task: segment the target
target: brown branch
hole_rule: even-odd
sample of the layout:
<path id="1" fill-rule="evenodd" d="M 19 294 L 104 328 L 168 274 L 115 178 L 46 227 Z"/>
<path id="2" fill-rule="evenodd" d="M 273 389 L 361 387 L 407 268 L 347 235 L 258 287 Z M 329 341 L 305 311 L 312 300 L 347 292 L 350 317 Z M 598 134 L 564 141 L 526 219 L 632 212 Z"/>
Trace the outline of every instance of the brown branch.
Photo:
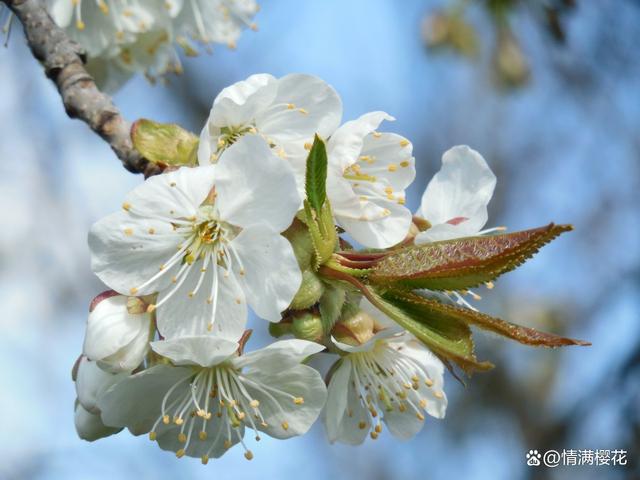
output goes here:
<path id="1" fill-rule="evenodd" d="M 162 172 L 159 167 L 145 159 L 134 149 L 130 136 L 130 125 L 121 115 L 109 96 L 100 91 L 97 87 L 94 80 L 85 68 L 86 55 L 81 47 L 67 36 L 63 29 L 59 28 L 46 11 L 42 0 L 0 0 L 6 4 L 22 23 L 28 44 L 35 58 L 43 64 L 46 74 L 55 84 L 60 94 L 67 113 L 71 118 L 77 118 L 84 122 L 96 133 L 109 144 L 126 169 L 134 173 L 143 173 L 146 177 Z"/>

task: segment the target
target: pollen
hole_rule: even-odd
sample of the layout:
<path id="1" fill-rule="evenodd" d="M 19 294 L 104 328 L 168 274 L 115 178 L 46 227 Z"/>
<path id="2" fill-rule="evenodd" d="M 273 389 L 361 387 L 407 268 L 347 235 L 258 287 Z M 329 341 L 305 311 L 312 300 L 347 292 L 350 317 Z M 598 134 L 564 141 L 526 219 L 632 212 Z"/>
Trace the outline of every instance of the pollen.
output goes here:
<path id="1" fill-rule="evenodd" d="M 209 459 L 208 455 L 203 455 L 201 458 L 201 462 L 204 466 L 205 465 L 208 463 Z"/>
<path id="2" fill-rule="evenodd" d="M 381 424 L 377 424 L 375 427 L 375 432 L 377 433 L 381 433 L 382 429 L 382 425 Z"/>
<path id="3" fill-rule="evenodd" d="M 384 191 L 389 195 L 393 193 L 393 188 L 389 186 L 387 186 Z"/>
<path id="4" fill-rule="evenodd" d="M 249 402 L 251 403 L 249 403 L 252 408 L 254 408 L 254 409 L 259 407 L 260 403 L 258 400 L 254 399 Z"/>
<path id="5" fill-rule="evenodd" d="M 434 396 L 439 399 L 443 399 L 444 397 L 444 396 L 443 392 L 439 391 L 435 391 L 437 392 L 434 392 Z"/>
<path id="6" fill-rule="evenodd" d="M 181 432 L 178 436 L 178 441 L 181 443 L 185 443 L 187 439 L 186 435 L 185 434 Z"/>
<path id="7" fill-rule="evenodd" d="M 226 449 L 224 450 L 228 450 L 231 446 L 231 441 L 227 439 L 227 440 L 224 441 L 223 446 Z"/>
<path id="8" fill-rule="evenodd" d="M 374 131 L 372 134 L 375 139 L 380 138 L 382 134 L 380 132 Z"/>
<path id="9" fill-rule="evenodd" d="M 252 460 L 254 457 L 253 453 L 249 450 L 247 450 L 244 455 L 247 460 Z"/>
<path id="10" fill-rule="evenodd" d="M 300 405 L 304 404 L 304 398 L 302 397 L 295 397 L 293 400 L 296 405 Z"/>
<path id="11" fill-rule="evenodd" d="M 371 439 L 375 440 L 377 439 L 379 435 L 378 432 L 374 431 L 371 431 L 370 434 Z"/>
<path id="12" fill-rule="evenodd" d="M 308 142 L 305 142 L 304 147 L 306 150 L 310 150 L 312 148 L 312 144 Z"/>
<path id="13" fill-rule="evenodd" d="M 156 232 L 154 228 L 149 228 L 148 231 L 148 233 L 152 235 L 156 233 L 154 232 Z"/>
<path id="14" fill-rule="evenodd" d="M 133 234 L 133 229 L 131 228 L 125 228 L 124 230 L 124 234 L 128 236 L 134 235 Z"/>
<path id="15" fill-rule="evenodd" d="M 236 298 L 235 300 L 236 304 L 241 304 L 241 300 L 240 298 Z"/>
<path id="16" fill-rule="evenodd" d="M 76 28 L 81 31 L 84 30 L 86 25 L 85 24 L 83 21 L 78 19 L 76 22 Z"/>
<path id="17" fill-rule="evenodd" d="M 250 24 L 249 28 L 253 31 L 255 32 L 258 31 L 259 28 L 257 24 L 255 23 L 251 23 L 253 24 Z"/>
<path id="18" fill-rule="evenodd" d="M 98 5 L 100 9 L 103 14 L 107 14 L 109 13 L 109 9 L 105 2 L 103 0 L 99 0 Z"/>
<path id="19" fill-rule="evenodd" d="M 398 167 L 397 165 L 393 163 L 388 165 L 388 170 L 389 172 L 393 172 L 397 171 Z"/>
<path id="20" fill-rule="evenodd" d="M 416 416 L 420 421 L 424 421 L 425 419 L 424 415 L 422 413 L 418 412 L 417 414 L 416 412 Z"/>
<path id="21" fill-rule="evenodd" d="M 411 143 L 408 140 L 404 139 L 399 142 L 400 146 L 401 147 L 403 148 L 409 145 Z"/>
<path id="22" fill-rule="evenodd" d="M 494 283 L 490 281 L 489 281 L 485 283 L 486 287 L 489 289 L 493 289 L 494 287 Z"/>
<path id="23" fill-rule="evenodd" d="M 289 425 L 287 421 L 283 421 L 281 424 L 282 427 L 285 431 L 289 429 Z"/>
<path id="24" fill-rule="evenodd" d="M 151 431 L 150 433 L 149 431 L 149 438 L 151 441 L 155 441 L 157 437 L 157 435 L 155 431 Z"/>
<path id="25" fill-rule="evenodd" d="M 427 400 L 425 399 L 421 399 L 419 403 L 420 407 L 424 409 L 425 407 L 426 409 L 427 404 Z"/>
<path id="26" fill-rule="evenodd" d="M 201 441 L 205 441 L 207 438 L 207 432 L 205 431 L 200 431 L 198 435 L 198 436 Z"/>
<path id="27" fill-rule="evenodd" d="M 122 208 L 126 211 L 129 211 L 131 207 L 131 204 L 126 202 L 122 204 Z"/>
<path id="28" fill-rule="evenodd" d="M 359 430 L 360 429 L 365 429 L 366 427 L 366 422 L 362 421 L 358 423 Z"/>
<path id="29" fill-rule="evenodd" d="M 301 114 L 306 115 L 309 113 L 308 110 L 307 110 L 303 108 L 299 108 L 298 110 Z"/>
<path id="30" fill-rule="evenodd" d="M 179 449 L 176 453 L 176 457 L 178 458 L 182 458 L 185 454 L 185 450 L 183 449 Z"/>
<path id="31" fill-rule="evenodd" d="M 426 378 L 424 382 L 427 387 L 432 387 L 434 383 L 431 379 L 427 378 Z"/>
<path id="32" fill-rule="evenodd" d="M 292 110 L 296 108 L 295 105 L 296 104 L 290 103 L 287 104 L 287 109 Z"/>
<path id="33" fill-rule="evenodd" d="M 408 167 L 410 164 L 410 162 L 406 160 L 400 162 L 400 166 L 404 168 Z"/>
<path id="34" fill-rule="evenodd" d="M 146 312 L 149 313 L 153 313 L 156 309 L 156 305 L 154 304 L 149 304 L 147 307 Z"/>
<path id="35" fill-rule="evenodd" d="M 164 415 L 162 419 L 162 423 L 166 425 L 168 425 L 170 423 L 170 419 L 168 415 Z"/>
<path id="36" fill-rule="evenodd" d="M 134 287 L 130 289 L 130 294 L 133 295 L 137 294 L 138 290 L 138 288 Z"/>
<path id="37" fill-rule="evenodd" d="M 174 418 L 174 423 L 179 426 L 180 424 L 181 426 L 184 422 L 184 420 L 182 418 L 178 417 L 176 418 Z"/>

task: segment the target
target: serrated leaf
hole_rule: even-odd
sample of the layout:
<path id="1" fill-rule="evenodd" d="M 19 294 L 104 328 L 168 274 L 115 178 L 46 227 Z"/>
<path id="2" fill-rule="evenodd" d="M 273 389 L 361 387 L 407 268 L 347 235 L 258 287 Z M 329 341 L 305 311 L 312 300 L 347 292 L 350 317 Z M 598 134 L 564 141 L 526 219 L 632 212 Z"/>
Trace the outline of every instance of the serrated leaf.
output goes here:
<path id="1" fill-rule="evenodd" d="M 145 159 L 162 166 L 194 166 L 197 162 L 196 153 L 199 140 L 197 136 L 175 124 L 164 124 L 145 119 L 139 119 L 132 125 L 131 136 L 135 148 Z"/>
<path id="2" fill-rule="evenodd" d="M 306 166 L 305 187 L 307 199 L 311 207 L 319 214 L 326 200 L 326 185 L 328 162 L 325 143 L 318 135 L 315 135 L 314 141 L 307 158 Z"/>
<path id="3" fill-rule="evenodd" d="M 564 337 L 511 323 L 470 309 L 444 304 L 434 299 L 426 298 L 412 292 L 400 291 L 390 291 L 385 294 L 385 298 L 390 298 L 405 310 L 426 319 L 431 323 L 436 319 L 442 322 L 463 322 L 468 325 L 474 325 L 484 330 L 490 331 L 527 345 L 553 347 L 576 345 L 586 346 L 591 343 Z"/>
<path id="4" fill-rule="evenodd" d="M 340 316 L 345 301 L 346 293 L 344 289 L 326 283 L 324 293 L 320 299 L 319 304 L 319 308 L 324 332 L 330 332 L 333 327 Z"/>
<path id="5" fill-rule="evenodd" d="M 368 278 L 371 283 L 390 287 L 414 289 L 423 288 L 434 290 L 460 290 L 476 286 L 495 279 L 500 275 L 516 268 L 537 253 L 538 249 L 564 232 L 572 230 L 571 225 L 556 225 L 552 223 L 546 226 L 518 232 L 496 235 L 470 237 L 436 242 L 408 247 L 394 251 L 377 262 Z"/>

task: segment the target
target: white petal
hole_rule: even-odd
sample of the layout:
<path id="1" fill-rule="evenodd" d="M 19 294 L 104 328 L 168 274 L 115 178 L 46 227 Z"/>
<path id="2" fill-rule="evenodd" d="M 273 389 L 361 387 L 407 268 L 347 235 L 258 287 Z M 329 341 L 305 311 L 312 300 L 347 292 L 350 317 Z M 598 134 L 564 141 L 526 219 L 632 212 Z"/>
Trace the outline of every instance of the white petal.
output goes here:
<path id="1" fill-rule="evenodd" d="M 397 244 L 405 239 L 411 226 L 412 214 L 407 208 L 394 201 L 387 200 L 382 194 L 378 195 L 371 194 L 368 201 L 362 203 L 358 211 L 348 212 L 335 212 L 337 222 L 343 228 L 358 242 L 364 246 L 372 248 L 387 248 Z"/>
<path id="2" fill-rule="evenodd" d="M 349 361 L 340 361 L 341 363 L 334 371 L 329 382 L 327 393 L 327 399 L 323 419 L 329 441 L 332 443 L 337 440 L 343 418 L 346 414 L 349 383 L 351 376 L 351 365 Z"/>
<path id="3" fill-rule="evenodd" d="M 341 342 L 332 337 L 332 342 L 342 351 L 351 353 L 360 352 L 372 351 L 378 341 L 390 338 L 398 334 L 400 329 L 396 326 L 390 328 L 386 328 L 377 332 L 368 340 L 363 344 L 355 346 Z"/>
<path id="4" fill-rule="evenodd" d="M 129 212 L 145 217 L 166 219 L 185 218 L 195 215 L 198 208 L 206 198 L 214 184 L 214 176 L 215 166 L 183 167 L 175 171 L 151 177 L 128 194 L 125 200 Z"/>
<path id="5" fill-rule="evenodd" d="M 260 133 L 272 139 L 289 153 L 287 143 L 298 143 L 302 146 L 305 141 L 311 141 L 316 133 L 325 138 L 332 134 L 339 124 L 342 116 L 342 103 L 336 91 L 331 86 L 321 79 L 312 75 L 298 74 L 290 74 L 277 80 L 277 93 L 270 108 L 260 113 L 256 119 L 256 125 Z"/>
<path id="6" fill-rule="evenodd" d="M 182 368 L 165 365 L 157 365 L 132 376 L 125 378 L 105 392 L 100 398 L 98 403 L 101 413 L 101 418 L 105 425 L 116 427 L 128 427 L 135 436 L 148 432 L 161 413 L 161 406 L 164 396 L 174 384 L 194 374 L 190 368 Z"/>
<path id="7" fill-rule="evenodd" d="M 210 115 L 208 123 L 218 127 L 228 127 L 248 124 L 253 121 L 257 114 L 271 103 L 276 94 L 276 79 L 268 74 L 256 74 L 223 89 L 215 99 Z"/>
<path id="8" fill-rule="evenodd" d="M 73 3 L 65 0 L 47 0 L 46 4 L 48 12 L 57 25 L 63 28 L 67 27 L 71 22 L 73 15 Z"/>
<path id="9" fill-rule="evenodd" d="M 413 147 L 411 143 L 402 136 L 392 133 L 383 132 L 376 135 L 367 135 L 364 140 L 359 164 L 363 173 L 381 179 L 385 179 L 395 192 L 400 192 L 404 199 L 404 191 L 415 178 L 415 160 L 412 154 Z"/>
<path id="10" fill-rule="evenodd" d="M 127 373 L 113 374 L 109 373 L 99 368 L 96 363 L 88 360 L 84 356 L 79 361 L 75 384 L 77 396 L 80 403 L 86 410 L 97 415 L 100 411 L 97 405 L 102 394 L 113 385 L 127 377 Z"/>
<path id="11" fill-rule="evenodd" d="M 88 240 L 91 253 L 91 269 L 107 285 L 120 293 L 129 295 L 133 290 L 139 295 L 153 293 L 167 286 L 180 267 L 180 261 L 165 271 L 163 275 L 143 288 L 139 288 L 160 271 L 161 267 L 175 254 L 184 237 L 176 233 L 168 221 L 149 219 L 121 211 L 110 215 L 100 220 L 91 227 Z"/>
<path id="12" fill-rule="evenodd" d="M 284 160 L 276 156 L 261 137 L 254 135 L 244 135 L 224 152 L 216 167 L 216 190 L 217 194 L 216 205 L 222 219 L 237 226 L 246 227 L 261 223 L 269 226 L 278 232 L 285 230 L 291 223 L 301 203 L 297 191 L 295 175 L 290 165 Z"/>
<path id="13" fill-rule="evenodd" d="M 198 258 L 194 263 L 192 269 L 188 276 L 174 293 L 170 288 L 161 291 L 158 297 L 158 303 L 163 301 L 166 296 L 171 294 L 171 298 L 157 308 L 156 315 L 158 329 L 165 338 L 170 339 L 187 336 L 205 335 L 211 333 L 232 340 L 237 340 L 244 331 L 247 319 L 247 307 L 243 291 L 234 275 L 225 276 L 226 270 L 219 266 L 212 267 L 212 262 L 209 263 L 200 286 L 196 292 L 196 288 L 204 264 L 202 259 Z M 217 271 L 214 278 L 214 267 Z M 214 326 L 209 330 L 211 322 Z"/>
<path id="14" fill-rule="evenodd" d="M 185 337 L 168 340 L 152 342 L 150 347 L 158 354 L 168 358 L 176 365 L 199 365 L 203 367 L 208 367 L 216 365 L 225 360 L 235 353 L 238 347 L 238 343 L 230 340 L 209 335 L 210 336 L 201 336 Z"/>
<path id="15" fill-rule="evenodd" d="M 241 261 L 244 274 L 240 273 L 238 278 L 242 285 L 248 301 L 255 313 L 259 316 L 270 321 L 280 321 L 281 313 L 288 307 L 301 285 L 302 277 L 292 246 L 285 238 L 269 227 L 262 225 L 256 225 L 245 229 L 229 244 L 229 249 L 234 251 Z M 240 265 L 233 265 L 239 269 Z"/>
<path id="16" fill-rule="evenodd" d="M 453 225 L 448 223 L 442 223 L 434 225 L 425 231 L 418 233 L 415 238 L 415 244 L 421 244 L 477 235 L 478 231 L 477 225 L 481 222 L 479 222 L 483 215 L 486 220 L 486 207 L 483 212 L 479 211 L 477 215 L 472 218 L 478 219 L 478 223 L 470 222 L 464 222 L 457 225 Z"/>
<path id="17" fill-rule="evenodd" d="M 433 225 L 445 223 L 456 223 L 460 229 L 461 237 L 476 233 L 485 225 L 487 218 L 487 212 L 486 208 L 493 194 L 496 182 L 496 178 L 480 154 L 466 146 L 458 146 L 447 151 L 443 156 L 441 169 L 433 178 L 428 185 L 423 195 L 421 203 L 421 214 Z"/>
<path id="18" fill-rule="evenodd" d="M 309 356 L 324 350 L 324 346 L 313 342 L 297 339 L 283 340 L 277 341 L 261 349 L 247 353 L 233 359 L 233 365 L 237 368 L 246 368 L 254 370 L 262 370 L 270 372 L 277 372 L 281 370 L 289 368 L 300 363 Z"/>
<path id="19" fill-rule="evenodd" d="M 420 420 L 412 411 L 408 410 L 401 412 L 395 408 L 392 411 L 384 412 L 383 421 L 393 436 L 401 440 L 407 440 L 413 437 L 421 430 L 424 425 L 424 420 Z"/>
<path id="20" fill-rule="evenodd" d="M 114 354 L 97 361 L 98 366 L 103 369 L 112 373 L 127 372 L 131 372 L 140 366 L 149 350 L 150 328 L 148 324 L 146 329 L 141 330 L 139 333 L 131 342 Z"/>
<path id="21" fill-rule="evenodd" d="M 319 373 L 314 369 L 305 365 L 297 365 L 279 372 L 267 373 L 263 370 L 254 370 L 243 375 L 240 380 L 250 396 L 260 402 L 259 410 L 268 426 L 264 427 L 259 422 L 256 427 L 273 437 L 283 439 L 306 433 L 318 417 L 325 403 L 326 397 L 326 387 Z M 293 398 L 303 398 L 303 404 L 297 404 Z"/>
<path id="22" fill-rule="evenodd" d="M 330 164 L 337 166 L 342 171 L 356 162 L 362 151 L 364 139 L 367 135 L 375 130 L 383 120 L 391 121 L 395 119 L 384 112 L 371 112 L 363 115 L 356 120 L 347 122 L 337 129 L 333 134 L 328 142 L 327 149 Z"/>
<path id="23" fill-rule="evenodd" d="M 118 294 L 100 301 L 88 317 L 87 326 L 84 343 L 83 352 L 90 360 L 102 360 L 109 356 L 114 354 L 128 345 L 141 334 L 149 333 L 150 323 L 150 315 L 146 313 L 133 315 L 128 313 L 127 306 L 127 297 Z"/>
<path id="24" fill-rule="evenodd" d="M 82 439 L 88 441 L 92 441 L 109 436 L 118 432 L 122 429 L 119 428 L 107 427 L 102 422 L 99 415 L 93 414 L 83 408 L 81 404 L 77 401 L 74 414 L 74 422 L 77 434 Z"/>

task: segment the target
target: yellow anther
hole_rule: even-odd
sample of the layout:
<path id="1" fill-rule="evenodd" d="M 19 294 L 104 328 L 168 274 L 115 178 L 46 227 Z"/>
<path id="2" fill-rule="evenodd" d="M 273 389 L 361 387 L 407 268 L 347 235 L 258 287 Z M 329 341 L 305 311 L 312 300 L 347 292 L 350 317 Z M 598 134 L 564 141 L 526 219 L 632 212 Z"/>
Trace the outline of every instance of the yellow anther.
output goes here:
<path id="1" fill-rule="evenodd" d="M 122 41 L 124 39 L 125 35 L 123 31 L 117 31 L 116 34 L 116 39 L 120 41 Z"/>
<path id="2" fill-rule="evenodd" d="M 208 270 L 207 269 L 203 267 L 203 268 L 200 269 L 201 274 L 202 273 L 204 273 Z"/>
<path id="3" fill-rule="evenodd" d="M 258 25 L 255 23 L 251 23 L 253 24 L 250 24 L 249 28 L 253 31 L 258 31 Z"/>
<path id="4" fill-rule="evenodd" d="M 306 150 L 310 150 L 312 148 L 312 144 L 308 142 L 305 142 L 304 147 Z"/>
<path id="5" fill-rule="evenodd" d="M 406 200 L 403 198 L 398 198 L 397 201 L 398 204 L 403 205 L 405 204 Z"/>
<path id="6" fill-rule="evenodd" d="M 185 450 L 183 449 L 179 449 L 176 453 L 176 457 L 178 458 L 182 458 L 185 454 Z"/>
<path id="7" fill-rule="evenodd" d="M 393 188 L 389 186 L 387 186 L 384 191 L 388 194 L 388 195 L 393 193 Z"/>
<path id="8" fill-rule="evenodd" d="M 149 228 L 148 231 L 148 233 L 152 235 L 155 234 L 156 230 L 153 228 Z"/>
<path id="9" fill-rule="evenodd" d="M 188 292 L 188 294 L 187 294 L 189 298 L 193 298 L 195 294 L 194 292 Z"/>
<path id="10" fill-rule="evenodd" d="M 304 404 L 304 398 L 302 397 L 295 397 L 293 400 L 296 405 L 299 405 Z"/>
<path id="11" fill-rule="evenodd" d="M 177 277 L 175 276 L 174 275 L 171 279 L 172 283 L 177 283 Z"/>
<path id="12" fill-rule="evenodd" d="M 129 211 L 131 207 L 131 204 L 126 202 L 122 204 L 122 208 L 126 211 Z"/>
<path id="13" fill-rule="evenodd" d="M 404 168 L 408 167 L 410 164 L 410 162 L 405 160 L 400 162 L 400 166 Z"/>
<path id="14" fill-rule="evenodd" d="M 180 424 L 181 426 L 184 422 L 184 421 L 181 417 L 177 417 L 175 418 L 174 419 L 174 423 L 179 426 Z"/>
<path id="15" fill-rule="evenodd" d="M 422 413 L 418 412 L 416 415 L 416 416 L 420 421 L 424 421 L 425 419 L 424 415 Z"/>
<path id="16" fill-rule="evenodd" d="M 155 431 L 151 431 L 150 433 L 149 431 L 149 438 L 151 441 L 155 441 L 157 437 L 157 435 Z"/>
<path id="17" fill-rule="evenodd" d="M 208 455 L 203 455 L 201 458 L 201 462 L 204 466 L 205 465 L 208 463 L 209 459 Z"/>
<path id="18" fill-rule="evenodd" d="M 187 264 L 192 265 L 195 260 L 195 258 L 193 254 L 187 254 L 184 259 Z"/>
<path id="19" fill-rule="evenodd" d="M 231 441 L 227 439 L 227 440 L 224 441 L 223 445 L 224 449 L 229 449 L 231 446 Z"/>
<path id="20" fill-rule="evenodd" d="M 245 271 L 242 267 L 239 272 L 240 275 L 243 276 L 245 275 Z"/>
<path id="21" fill-rule="evenodd" d="M 400 142 L 400 146 L 403 148 L 409 145 L 411 143 L 408 140 L 404 139 L 403 138 Z"/>
<path id="22" fill-rule="evenodd" d="M 181 443 L 185 443 L 187 439 L 186 435 L 182 432 L 178 434 L 178 441 Z"/>
<path id="23" fill-rule="evenodd" d="M 156 305 L 154 304 L 149 304 L 146 309 L 147 314 L 148 313 L 151 313 L 155 311 L 156 307 Z"/>
<path id="24" fill-rule="evenodd" d="M 381 216 L 385 217 L 390 215 L 391 213 L 391 211 L 390 210 L 385 208 L 385 210 L 384 208 L 381 214 Z"/>
<path id="25" fill-rule="evenodd" d="M 235 50 L 237 46 L 236 42 L 231 41 L 227 43 L 227 47 L 232 50 Z"/>
<path id="26" fill-rule="evenodd" d="M 207 326 L 207 331 L 211 332 L 213 328 L 213 323 L 209 323 Z"/>
<path id="27" fill-rule="evenodd" d="M 235 300 L 236 304 L 241 304 L 241 300 L 240 298 L 236 298 Z"/>
<path id="28" fill-rule="evenodd" d="M 239 420 L 243 420 L 244 419 L 246 415 L 244 411 L 243 413 L 242 411 L 238 413 L 237 412 L 237 417 Z"/>
<path id="29" fill-rule="evenodd" d="M 434 396 L 439 399 L 440 399 L 444 398 L 444 396 L 443 392 L 439 391 L 435 391 L 437 392 L 434 392 Z"/>
<path id="30" fill-rule="evenodd" d="M 289 426 L 289 425 L 287 421 L 283 421 L 281 425 L 284 430 L 288 430 Z"/>
<path id="31" fill-rule="evenodd" d="M 207 438 L 207 432 L 205 431 L 200 431 L 198 435 L 199 439 L 202 441 L 206 440 Z"/>
<path id="32" fill-rule="evenodd" d="M 128 236 L 134 235 L 133 234 L 133 229 L 131 228 L 125 228 L 124 230 L 124 234 Z"/>
<path id="33" fill-rule="evenodd" d="M 359 430 L 360 429 L 365 429 L 367 424 L 365 423 L 367 422 L 362 421 L 358 423 Z"/>
<path id="34" fill-rule="evenodd" d="M 170 182 L 170 186 L 173 187 L 177 186 L 176 185 L 176 182 Z"/>
<path id="35" fill-rule="evenodd" d="M 370 434 L 371 439 L 375 440 L 377 439 L 379 435 L 378 432 L 374 431 L 371 431 Z"/>
<path id="36" fill-rule="evenodd" d="M 433 386 L 434 382 L 431 379 L 427 378 L 425 380 L 425 384 L 428 388 L 429 387 Z"/>
<path id="37" fill-rule="evenodd" d="M 129 17 L 133 16 L 133 12 L 129 9 L 125 9 L 122 13 L 124 17 Z"/>
<path id="38" fill-rule="evenodd" d="M 381 433 L 382 429 L 382 428 L 381 424 L 377 424 L 375 427 L 375 432 L 377 433 Z"/>
<path id="39" fill-rule="evenodd" d="M 244 455 L 247 460 L 252 460 L 254 457 L 253 453 L 249 450 L 247 450 Z"/>
<path id="40" fill-rule="evenodd" d="M 380 138 L 382 134 L 380 132 L 374 131 L 372 134 L 374 138 Z"/>
<path id="41" fill-rule="evenodd" d="M 103 14 L 107 14 L 109 13 L 109 9 L 104 0 L 99 0 L 98 5 Z"/>
<path id="42" fill-rule="evenodd" d="M 307 115 L 309 113 L 306 109 L 302 108 L 299 108 L 298 111 L 302 114 Z"/>
<path id="43" fill-rule="evenodd" d="M 481 296 L 473 292 L 469 291 L 469 293 L 475 301 L 476 300 L 481 300 L 482 298 Z"/>
<path id="44" fill-rule="evenodd" d="M 265 428 L 268 427 L 268 423 L 267 423 L 263 421 L 261 422 L 261 426 Z"/>
<path id="45" fill-rule="evenodd" d="M 163 424 L 168 425 L 170 422 L 170 417 L 168 415 L 164 415 L 162 419 Z"/>
<path id="46" fill-rule="evenodd" d="M 85 24 L 83 21 L 78 19 L 76 22 L 76 28 L 81 31 L 84 30 L 86 25 Z"/>
<path id="47" fill-rule="evenodd" d="M 398 408 L 400 412 L 404 412 L 406 411 L 406 407 L 404 403 L 400 403 Z"/>
<path id="48" fill-rule="evenodd" d="M 137 294 L 138 290 L 138 288 L 134 287 L 133 286 L 130 290 L 130 294 L 133 295 Z"/>
<path id="49" fill-rule="evenodd" d="M 427 400 L 425 399 L 421 399 L 419 403 L 420 407 L 424 409 L 425 407 L 426 409 L 427 404 Z"/>
<path id="50" fill-rule="evenodd" d="M 218 148 L 221 148 L 225 146 L 226 142 L 224 138 L 220 137 L 219 137 L 217 141 L 217 144 Z"/>
<path id="51" fill-rule="evenodd" d="M 398 168 L 397 165 L 392 163 L 393 164 L 389 164 L 388 167 L 387 166 L 389 172 L 393 172 L 397 171 Z"/>
<path id="52" fill-rule="evenodd" d="M 249 402 L 251 403 L 249 403 L 252 408 L 254 408 L 254 409 L 259 407 L 260 403 L 258 400 L 254 399 Z"/>
<path id="53" fill-rule="evenodd" d="M 494 283 L 490 281 L 489 281 L 485 283 L 486 287 L 489 289 L 493 289 L 494 287 Z"/>
<path id="54" fill-rule="evenodd" d="M 291 103 L 289 103 L 286 105 L 287 109 L 291 110 L 295 109 L 295 104 Z"/>

